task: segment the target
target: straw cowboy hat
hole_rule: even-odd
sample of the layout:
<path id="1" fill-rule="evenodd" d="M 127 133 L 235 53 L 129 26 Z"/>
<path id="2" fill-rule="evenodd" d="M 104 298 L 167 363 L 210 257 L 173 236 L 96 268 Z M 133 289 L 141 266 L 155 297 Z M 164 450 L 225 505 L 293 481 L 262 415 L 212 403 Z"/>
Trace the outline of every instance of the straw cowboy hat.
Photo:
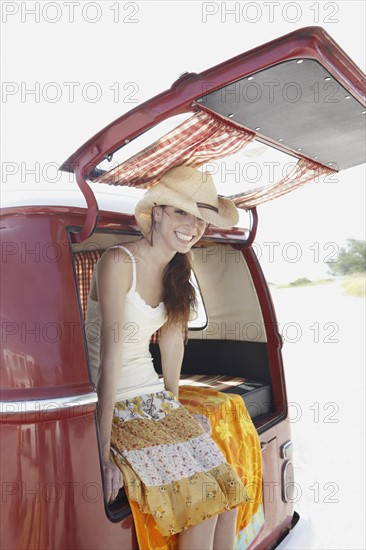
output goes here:
<path id="1" fill-rule="evenodd" d="M 152 224 L 152 207 L 160 205 L 173 206 L 204 220 L 209 223 L 221 228 L 228 228 L 236 225 L 239 219 L 237 208 L 231 200 L 218 196 L 211 175 L 207 172 L 202 172 L 189 166 L 178 166 L 168 170 L 154 186 L 148 190 L 141 200 L 137 204 L 135 210 L 135 217 L 138 225 L 144 235 L 150 234 Z"/>

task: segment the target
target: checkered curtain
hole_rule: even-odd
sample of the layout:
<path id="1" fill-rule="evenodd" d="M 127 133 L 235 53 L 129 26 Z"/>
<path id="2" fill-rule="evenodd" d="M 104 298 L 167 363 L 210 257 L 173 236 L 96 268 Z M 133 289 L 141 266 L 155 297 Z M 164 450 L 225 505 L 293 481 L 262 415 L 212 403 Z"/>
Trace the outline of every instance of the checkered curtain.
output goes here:
<path id="1" fill-rule="evenodd" d="M 74 252 L 74 262 L 81 306 L 84 322 L 85 318 L 87 305 L 87 300 L 90 290 L 92 277 L 94 268 L 97 262 L 104 252 L 103 250 L 97 250 L 93 251 Z"/>
<path id="2" fill-rule="evenodd" d="M 287 175 L 274 184 L 265 186 L 249 191 L 230 196 L 238 208 L 242 208 L 249 209 L 265 202 L 267 202 L 290 192 L 297 188 L 326 174 L 334 172 L 334 170 L 307 159 L 299 159 Z"/>
<path id="3" fill-rule="evenodd" d="M 99 182 L 114 185 L 118 185 L 150 187 L 155 184 L 166 171 L 172 167 L 184 164 L 197 167 L 211 160 L 228 156 L 235 153 L 255 139 L 255 133 L 237 127 L 206 112 L 202 111 L 195 114 L 167 134 L 126 161 L 108 171 L 98 178 Z M 248 209 L 283 195 L 325 174 L 335 171 L 313 161 L 301 158 L 285 177 L 273 184 L 267 185 L 257 189 L 242 192 L 230 196 L 234 201 L 237 207 Z"/>
<path id="4" fill-rule="evenodd" d="M 228 156 L 238 151 L 252 141 L 255 136 L 254 132 L 249 132 L 243 129 L 239 129 L 228 123 L 205 112 L 198 112 L 161 138 L 126 161 L 99 177 L 97 181 L 113 185 L 141 186 L 149 187 L 156 183 L 165 172 L 173 166 L 186 165 L 197 167 L 210 160 Z"/>

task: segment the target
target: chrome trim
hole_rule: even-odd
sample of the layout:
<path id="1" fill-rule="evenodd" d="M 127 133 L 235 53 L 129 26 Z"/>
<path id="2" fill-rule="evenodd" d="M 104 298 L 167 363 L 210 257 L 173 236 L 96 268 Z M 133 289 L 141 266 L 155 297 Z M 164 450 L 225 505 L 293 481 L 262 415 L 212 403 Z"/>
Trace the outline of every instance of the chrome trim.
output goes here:
<path id="1" fill-rule="evenodd" d="M 293 452 L 293 442 L 290 440 L 289 440 L 282 445 L 280 449 L 280 454 L 281 458 L 285 459 L 289 459 L 292 458 Z"/>
<path id="2" fill-rule="evenodd" d="M 54 398 L 50 398 L 34 400 L 10 401 L 0 401 L 0 414 L 14 415 L 19 414 L 44 413 L 56 411 L 93 404 L 98 402 L 98 397 L 96 392 L 89 393 L 67 397 Z"/>

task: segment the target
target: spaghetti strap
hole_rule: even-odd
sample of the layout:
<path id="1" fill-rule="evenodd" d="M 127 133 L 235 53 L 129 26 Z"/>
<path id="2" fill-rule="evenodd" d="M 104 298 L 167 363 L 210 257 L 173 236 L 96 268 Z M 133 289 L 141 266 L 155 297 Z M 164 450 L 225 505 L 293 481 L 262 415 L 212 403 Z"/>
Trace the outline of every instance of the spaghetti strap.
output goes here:
<path id="1" fill-rule="evenodd" d="M 127 248 L 119 244 L 114 246 L 119 247 L 123 249 L 130 257 L 132 261 L 133 276 L 132 285 L 130 291 L 136 291 L 136 259 L 132 252 Z"/>

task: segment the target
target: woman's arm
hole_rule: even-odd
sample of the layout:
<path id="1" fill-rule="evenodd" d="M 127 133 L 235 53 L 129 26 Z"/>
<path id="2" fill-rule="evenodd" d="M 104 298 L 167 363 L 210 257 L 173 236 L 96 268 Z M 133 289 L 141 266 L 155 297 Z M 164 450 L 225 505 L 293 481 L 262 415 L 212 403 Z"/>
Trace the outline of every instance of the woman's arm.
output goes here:
<path id="1" fill-rule="evenodd" d="M 104 473 L 105 488 L 107 501 L 115 499 L 118 491 L 123 485 L 122 475 L 118 468 L 110 462 L 110 443 L 113 414 L 118 382 L 121 370 L 122 360 L 124 309 L 126 294 L 131 283 L 131 265 L 122 251 L 110 250 L 105 253 L 99 263 L 96 281 L 100 312 L 101 327 L 100 354 L 100 367 L 97 385 L 98 401 L 98 421 Z"/>
<path id="2" fill-rule="evenodd" d="M 173 393 L 178 399 L 179 389 L 179 382 L 180 374 L 184 353 L 184 337 L 182 327 L 179 323 L 179 325 L 164 325 L 161 330 L 159 344 L 165 388 Z"/>
<path id="3" fill-rule="evenodd" d="M 173 393 L 178 400 L 179 397 L 179 384 L 180 374 L 184 353 L 184 337 L 181 325 L 177 326 L 168 327 L 165 325 L 161 328 L 161 332 L 159 344 L 161 356 L 162 369 L 164 380 L 165 388 Z M 207 417 L 201 414 L 192 414 L 202 426 L 205 431 L 210 435 L 212 432 L 210 421 Z"/>

